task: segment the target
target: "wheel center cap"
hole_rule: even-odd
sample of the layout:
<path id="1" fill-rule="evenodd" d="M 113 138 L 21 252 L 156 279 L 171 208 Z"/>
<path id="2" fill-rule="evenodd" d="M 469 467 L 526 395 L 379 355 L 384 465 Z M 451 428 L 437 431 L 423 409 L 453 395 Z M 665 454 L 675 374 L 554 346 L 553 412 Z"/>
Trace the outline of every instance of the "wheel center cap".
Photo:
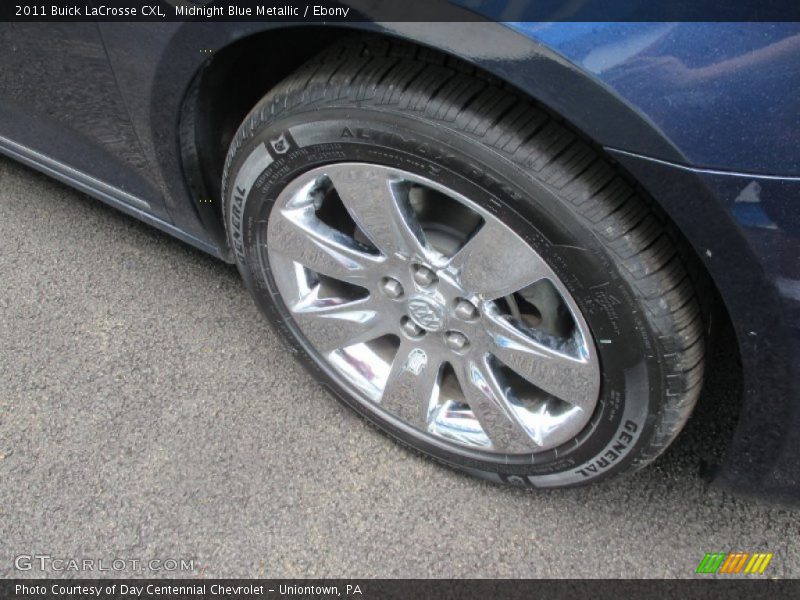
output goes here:
<path id="1" fill-rule="evenodd" d="M 409 317 L 420 327 L 428 331 L 438 331 L 442 329 L 444 325 L 445 307 L 441 302 L 431 297 L 424 295 L 415 295 L 408 301 L 407 306 Z"/>

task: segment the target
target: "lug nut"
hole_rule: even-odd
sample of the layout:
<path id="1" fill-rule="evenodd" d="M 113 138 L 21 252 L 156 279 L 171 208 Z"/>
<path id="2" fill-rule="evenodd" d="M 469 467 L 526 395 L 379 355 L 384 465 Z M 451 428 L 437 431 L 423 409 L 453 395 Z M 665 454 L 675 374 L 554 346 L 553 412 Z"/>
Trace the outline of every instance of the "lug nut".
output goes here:
<path id="1" fill-rule="evenodd" d="M 397 299 L 401 297 L 404 292 L 403 287 L 401 283 L 395 279 L 391 278 L 385 278 L 381 285 L 381 289 L 386 296 L 393 299 Z"/>
<path id="2" fill-rule="evenodd" d="M 423 287 L 427 287 L 436 283 L 438 279 L 435 273 L 430 269 L 422 265 L 418 265 L 414 268 L 414 272 L 413 276 L 416 283 Z"/>
<path id="3" fill-rule="evenodd" d="M 457 300 L 454 312 L 457 317 L 462 320 L 469 321 L 474 320 L 478 315 L 478 309 L 473 303 L 465 299 L 462 298 Z"/>
<path id="4" fill-rule="evenodd" d="M 406 334 L 410 337 L 414 338 L 418 338 L 424 335 L 425 331 L 415 323 L 408 317 L 403 317 L 401 323 L 401 327 Z"/>
<path id="5" fill-rule="evenodd" d="M 469 347 L 469 339 L 463 334 L 456 331 L 450 331 L 446 333 L 445 338 L 446 345 L 451 349 L 457 352 L 463 352 Z"/>

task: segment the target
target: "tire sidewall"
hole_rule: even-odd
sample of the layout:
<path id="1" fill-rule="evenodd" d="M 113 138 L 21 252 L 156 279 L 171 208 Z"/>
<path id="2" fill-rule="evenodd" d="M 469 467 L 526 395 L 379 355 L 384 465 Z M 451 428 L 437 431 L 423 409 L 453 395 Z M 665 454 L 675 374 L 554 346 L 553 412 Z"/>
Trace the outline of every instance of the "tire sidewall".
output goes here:
<path id="1" fill-rule="evenodd" d="M 259 126 L 231 150 L 225 183 L 225 218 L 230 242 L 241 274 L 263 312 L 304 365 L 336 397 L 384 431 L 425 454 L 458 469 L 495 481 L 540 487 L 574 485 L 592 482 L 626 469 L 651 438 L 664 389 L 658 341 L 623 274 L 609 252 L 586 225 L 586 217 L 549 186 L 538 180 L 530 171 L 482 144 L 480 140 L 420 119 L 366 108 L 333 107 L 308 113 L 287 114 Z M 601 365 L 601 394 L 591 421 L 576 439 L 553 450 L 524 458 L 495 456 L 487 460 L 479 453 L 463 453 L 420 438 L 368 407 L 368 401 L 357 399 L 337 374 L 327 367 L 303 336 L 280 297 L 266 251 L 266 224 L 278 194 L 289 182 L 310 169 L 337 162 L 369 162 L 406 170 L 440 183 L 474 201 L 506 223 L 546 260 L 576 301 L 592 333 Z"/>

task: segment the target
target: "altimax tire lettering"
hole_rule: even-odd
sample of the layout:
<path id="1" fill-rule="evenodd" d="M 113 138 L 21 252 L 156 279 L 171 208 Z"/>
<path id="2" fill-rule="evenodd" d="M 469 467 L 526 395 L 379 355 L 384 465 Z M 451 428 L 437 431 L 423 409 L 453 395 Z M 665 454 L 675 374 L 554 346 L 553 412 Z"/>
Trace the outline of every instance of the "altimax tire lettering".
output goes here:
<path id="1" fill-rule="evenodd" d="M 371 137 L 364 129 L 358 128 L 355 130 L 355 134 L 349 127 L 345 127 L 342 132 L 341 137 L 346 138 L 371 139 Z"/>
<path id="2" fill-rule="evenodd" d="M 369 140 L 376 143 L 381 142 L 386 142 L 394 145 L 410 147 L 414 152 L 426 157 L 430 160 L 445 163 L 454 159 L 453 155 L 444 153 L 438 150 L 434 150 L 428 143 L 420 141 L 412 136 L 405 136 L 400 133 L 371 130 L 360 128 L 355 128 L 355 131 L 348 127 L 344 127 L 340 135 L 341 138 L 351 138 L 356 139 Z"/>

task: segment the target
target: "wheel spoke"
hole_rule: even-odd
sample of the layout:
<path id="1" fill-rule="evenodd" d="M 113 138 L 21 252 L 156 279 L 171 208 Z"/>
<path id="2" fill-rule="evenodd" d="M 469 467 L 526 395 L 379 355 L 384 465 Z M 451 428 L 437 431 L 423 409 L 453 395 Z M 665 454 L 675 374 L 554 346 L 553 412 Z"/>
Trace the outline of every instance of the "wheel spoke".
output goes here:
<path id="1" fill-rule="evenodd" d="M 460 275 L 460 279 L 464 288 L 480 294 L 486 299 L 493 299 L 516 292 L 541 279 L 550 275 L 550 270 L 541 258 L 518 236 L 505 227 L 493 222 L 486 222 L 478 231 L 453 257 L 450 264 Z"/>
<path id="2" fill-rule="evenodd" d="M 305 334 L 324 355 L 334 350 L 375 339 L 390 332 L 390 328 L 380 316 L 378 305 L 369 297 L 363 299 L 348 301 L 337 298 L 318 298 L 320 286 L 316 286 L 289 309 Z"/>
<path id="3" fill-rule="evenodd" d="M 269 244 L 273 251 L 281 254 L 321 274 L 350 283 L 359 284 L 376 278 L 379 266 L 384 262 L 385 258 L 371 254 L 353 239 L 317 220 L 313 214 L 313 210 L 306 208 L 297 208 L 275 211 L 270 221 L 269 236 Z"/>
<path id="4" fill-rule="evenodd" d="M 599 375 L 594 356 L 586 348 L 582 352 L 572 351 L 564 341 L 532 330 L 529 335 L 517 328 L 505 317 L 490 312 L 486 315 L 486 329 L 493 343 L 492 353 L 502 362 L 532 384 L 550 395 L 588 411 L 594 407 L 599 390 Z M 578 358 L 572 353 L 585 355 Z"/>
<path id="5" fill-rule="evenodd" d="M 427 431 L 429 411 L 433 400 L 437 396 L 440 382 L 441 361 L 431 354 L 426 352 L 409 342 L 403 341 L 400 346 L 393 362 L 380 403 L 384 409 L 423 431 Z"/>
<path id="6" fill-rule="evenodd" d="M 459 363 L 456 368 L 456 375 L 466 400 L 487 436 L 490 440 L 495 451 L 511 453 L 530 453 L 535 451 L 538 447 L 509 409 L 505 392 L 492 371 L 484 361 L 466 360 Z"/>
<path id="7" fill-rule="evenodd" d="M 590 420 L 599 395 L 601 372 L 592 334 L 572 296 L 538 252 L 491 211 L 430 179 L 401 169 L 366 163 L 336 163 L 310 169 L 293 180 L 277 195 L 266 224 L 269 271 L 278 295 L 290 312 L 295 333 L 313 355 L 365 408 L 405 425 L 413 438 L 436 438 L 482 453 L 522 455 L 527 462 L 532 454 L 558 447 L 574 438 Z"/>
<path id="8" fill-rule="evenodd" d="M 393 181 L 390 170 L 376 166 L 346 166 L 333 167 L 328 174 L 342 202 L 355 222 L 379 250 L 386 256 L 416 257 L 422 259 L 429 259 L 431 251 L 425 242 L 425 236 L 405 196 L 405 192 Z"/>

